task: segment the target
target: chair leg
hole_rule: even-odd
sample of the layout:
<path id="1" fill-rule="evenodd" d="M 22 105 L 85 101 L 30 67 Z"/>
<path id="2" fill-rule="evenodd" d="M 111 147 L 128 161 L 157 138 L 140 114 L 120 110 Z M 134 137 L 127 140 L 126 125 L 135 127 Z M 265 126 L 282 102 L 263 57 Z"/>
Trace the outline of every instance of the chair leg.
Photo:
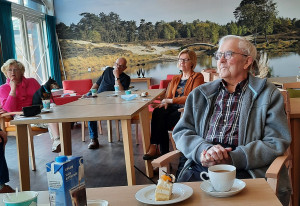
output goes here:
<path id="1" fill-rule="evenodd" d="M 28 132 L 28 140 L 29 150 L 29 154 L 31 162 L 32 171 L 36 171 L 35 157 L 34 150 L 33 137 L 32 128 L 31 130 L 31 126 L 30 124 L 27 126 L 28 130 L 27 128 Z"/>
<path id="2" fill-rule="evenodd" d="M 116 130 L 117 141 L 120 141 L 120 133 L 119 124 L 119 120 L 115 120 Z"/>
<path id="3" fill-rule="evenodd" d="M 103 133 L 101 121 L 99 121 L 98 130 L 99 128 L 99 132 L 102 136 L 103 134 Z"/>
<path id="4" fill-rule="evenodd" d="M 85 121 L 81 122 L 81 127 L 82 129 L 81 128 L 82 132 L 82 142 L 85 142 L 85 122 L 83 122 Z"/>
<path id="5" fill-rule="evenodd" d="M 136 145 L 139 145 L 138 132 L 138 123 L 135 124 L 136 126 L 135 125 L 136 129 L 136 133 L 135 131 L 136 135 Z"/>
<path id="6" fill-rule="evenodd" d="M 111 144 L 112 140 L 112 129 L 111 120 L 107 120 L 107 124 L 108 136 L 108 142 L 110 142 Z"/>

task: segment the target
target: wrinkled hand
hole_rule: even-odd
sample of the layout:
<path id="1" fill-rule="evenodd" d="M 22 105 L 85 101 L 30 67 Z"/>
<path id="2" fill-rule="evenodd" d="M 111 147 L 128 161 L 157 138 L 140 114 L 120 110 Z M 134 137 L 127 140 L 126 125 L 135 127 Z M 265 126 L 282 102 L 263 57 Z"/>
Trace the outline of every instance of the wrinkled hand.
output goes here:
<path id="1" fill-rule="evenodd" d="M 218 164 L 230 164 L 232 163 L 230 155 L 229 156 L 228 152 L 232 151 L 232 148 L 228 147 L 229 148 L 225 148 L 218 144 L 213 146 L 206 151 L 205 149 L 201 154 L 200 160 L 202 165 L 206 167 L 207 167 Z"/>
<path id="2" fill-rule="evenodd" d="M 160 103 L 159 108 L 164 107 L 166 110 L 168 106 L 168 104 L 172 104 L 173 103 L 172 99 L 164 99 L 161 101 L 161 105 Z"/>

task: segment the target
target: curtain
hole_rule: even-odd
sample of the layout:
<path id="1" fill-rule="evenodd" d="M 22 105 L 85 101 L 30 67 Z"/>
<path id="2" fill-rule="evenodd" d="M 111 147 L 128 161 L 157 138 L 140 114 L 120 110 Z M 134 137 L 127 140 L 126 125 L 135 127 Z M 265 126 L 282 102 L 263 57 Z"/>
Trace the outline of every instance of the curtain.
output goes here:
<path id="1" fill-rule="evenodd" d="M 0 0 L 0 36 L 1 48 L 2 56 L 1 60 L 4 62 L 0 62 L 1 67 L 2 65 L 6 60 L 11 59 L 16 59 L 15 44 L 13 26 L 12 22 L 11 3 L 3 0 Z M 6 82 L 4 74 L 0 71 L 0 85 L 4 84 Z"/>
<path id="2" fill-rule="evenodd" d="M 49 51 L 50 69 L 51 77 L 55 79 L 59 85 L 61 88 L 62 86 L 61 73 L 60 68 L 59 61 L 58 44 L 56 36 L 56 18 L 53 16 L 45 15 L 46 26 L 47 32 L 48 45 Z"/>

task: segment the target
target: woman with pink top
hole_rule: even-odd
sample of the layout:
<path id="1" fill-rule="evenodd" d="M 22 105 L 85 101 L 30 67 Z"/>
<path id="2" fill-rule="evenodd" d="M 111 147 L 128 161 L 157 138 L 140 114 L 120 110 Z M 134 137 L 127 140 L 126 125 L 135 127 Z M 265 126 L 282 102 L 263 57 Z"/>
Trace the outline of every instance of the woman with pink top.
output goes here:
<path id="1" fill-rule="evenodd" d="M 24 77 L 25 69 L 24 65 L 20 62 L 14 59 L 8 59 L 1 68 L 1 70 L 7 78 L 6 84 L 3 84 L 0 88 L 0 102 L 2 106 L 2 109 L 8 112 L 22 111 L 22 107 L 31 106 L 32 104 L 32 99 L 35 92 L 41 87 L 37 80 L 33 78 L 28 78 Z M 53 141 L 52 152 L 60 152 L 60 141 L 58 127 L 58 123 L 49 123 L 48 126 L 50 136 Z"/>

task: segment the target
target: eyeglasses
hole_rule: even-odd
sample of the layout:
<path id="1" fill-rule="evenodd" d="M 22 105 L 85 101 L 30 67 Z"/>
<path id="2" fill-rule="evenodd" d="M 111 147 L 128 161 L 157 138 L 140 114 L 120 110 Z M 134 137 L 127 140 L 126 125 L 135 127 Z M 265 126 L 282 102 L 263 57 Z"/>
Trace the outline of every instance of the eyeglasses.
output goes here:
<path id="1" fill-rule="evenodd" d="M 22 70 L 18 69 L 10 69 L 10 68 L 6 71 L 9 72 L 20 72 Z"/>
<path id="2" fill-rule="evenodd" d="M 185 63 L 190 61 L 190 59 L 185 59 L 179 58 L 178 61 L 180 62 L 184 62 Z"/>
<path id="3" fill-rule="evenodd" d="M 215 51 L 214 56 L 216 60 L 220 60 L 224 54 L 225 59 L 229 60 L 232 56 L 234 54 L 239 54 L 244 56 L 246 57 L 249 55 L 244 54 L 231 51 L 227 51 L 223 52 L 216 52 Z"/>
<path id="4" fill-rule="evenodd" d="M 122 68 L 126 68 L 126 66 L 125 65 L 121 65 L 117 63 L 114 63 L 116 67 Z"/>

